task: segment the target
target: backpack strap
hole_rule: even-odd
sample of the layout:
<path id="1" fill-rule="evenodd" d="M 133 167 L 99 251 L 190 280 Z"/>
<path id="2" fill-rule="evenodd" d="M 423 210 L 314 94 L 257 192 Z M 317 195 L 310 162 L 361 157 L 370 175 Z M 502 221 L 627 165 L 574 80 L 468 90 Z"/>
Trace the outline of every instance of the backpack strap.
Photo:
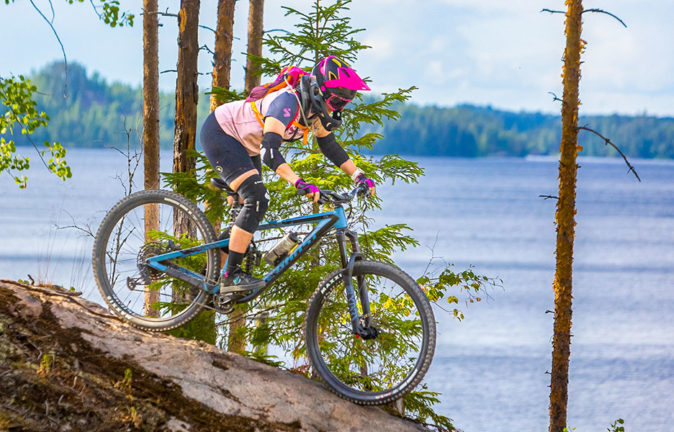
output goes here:
<path id="1" fill-rule="evenodd" d="M 263 129 L 264 127 L 264 118 L 257 107 L 255 101 L 251 101 L 250 104 L 258 122 Z M 305 146 L 308 142 L 308 132 L 309 128 L 300 124 L 298 121 L 293 121 L 292 125 L 303 131 L 303 135 L 302 140 Z"/>

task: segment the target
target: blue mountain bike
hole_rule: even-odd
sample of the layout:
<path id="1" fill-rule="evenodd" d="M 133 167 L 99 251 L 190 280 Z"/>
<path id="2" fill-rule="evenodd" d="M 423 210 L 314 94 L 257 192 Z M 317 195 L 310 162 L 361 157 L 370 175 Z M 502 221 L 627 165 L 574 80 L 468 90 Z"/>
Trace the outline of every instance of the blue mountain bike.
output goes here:
<path id="1" fill-rule="evenodd" d="M 212 226 L 197 205 L 177 193 L 160 190 L 145 190 L 130 195 L 118 202 L 106 215 L 96 235 L 93 253 L 94 275 L 103 297 L 112 310 L 131 325 L 150 331 L 162 331 L 180 327 L 205 308 L 212 308 L 221 313 L 229 313 L 234 304 L 247 302 L 258 296 L 324 236 L 334 233 L 341 258 L 339 268 L 326 276 L 309 299 L 304 331 L 307 352 L 313 368 L 335 394 L 358 404 L 383 404 L 400 398 L 420 382 L 431 363 L 436 341 L 436 324 L 429 301 L 414 279 L 397 267 L 386 263 L 365 260 L 360 252 L 357 235 L 349 229 L 344 207 L 363 189 L 356 188 L 348 193 L 321 191 L 323 202 L 333 205 L 332 211 L 259 224 L 258 234 L 299 225 L 312 225 L 312 230 L 297 240 L 298 244 L 284 255 L 277 257 L 263 277 L 267 284 L 259 290 L 240 298 L 219 294 L 219 280 L 221 276 L 221 248 L 228 246 L 229 238 L 217 238 Z M 247 253 L 245 269 L 252 274 L 260 271 L 261 241 L 253 241 Z"/>

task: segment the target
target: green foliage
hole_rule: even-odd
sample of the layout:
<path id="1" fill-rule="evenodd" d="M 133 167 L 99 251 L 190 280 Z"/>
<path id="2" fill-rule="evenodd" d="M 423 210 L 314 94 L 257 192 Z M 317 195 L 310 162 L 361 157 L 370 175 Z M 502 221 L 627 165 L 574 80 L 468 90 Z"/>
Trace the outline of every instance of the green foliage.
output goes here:
<path id="1" fill-rule="evenodd" d="M 209 206 L 204 210 L 207 217 L 212 224 L 216 225 L 227 212 L 225 197 L 221 190 L 211 186 L 211 178 L 219 176 L 211 167 L 211 166 L 204 154 L 191 150 L 188 156 L 196 158 L 196 169 L 185 173 L 161 173 L 165 184 L 175 191 L 197 203 L 209 202 Z"/>
<path id="2" fill-rule="evenodd" d="M 624 423 L 624 421 L 621 417 L 613 422 L 607 430 L 609 432 L 625 432 Z M 562 432 L 571 432 L 576 430 L 577 428 L 575 427 L 571 428 L 565 427 Z"/>
<path id="3" fill-rule="evenodd" d="M 206 95 L 210 95 L 214 94 L 219 96 L 223 103 L 244 99 L 247 97 L 246 93 L 243 91 L 238 91 L 234 89 L 229 89 L 215 86 L 210 91 L 205 93 Z"/>
<path id="4" fill-rule="evenodd" d="M 352 133 L 365 153 L 383 155 L 389 154 L 468 157 L 499 156 L 552 155 L 558 154 L 561 135 L 559 116 L 524 112 L 517 113 L 467 105 L 450 108 L 431 106 L 422 107 L 403 102 L 408 95 L 396 93 L 375 96 L 364 96 L 362 100 L 367 102 L 368 110 L 362 111 L 355 105 L 349 107 L 347 112 L 358 110 L 359 124 L 346 124 L 341 133 Z M 68 74 L 69 79 L 67 96 L 63 97 L 64 75 L 63 63 L 57 62 L 46 66 L 31 76 L 31 80 L 41 91 L 33 96 L 39 109 L 50 114 L 49 126 L 35 130 L 33 137 L 37 141 L 58 139 L 65 147 L 97 147 L 121 145 L 126 142 L 124 125 L 139 129 L 142 122 L 142 89 L 118 83 L 108 83 L 95 73 L 88 77 L 84 68 L 76 63 L 69 63 Z M 630 157 L 656 158 L 674 158 L 674 146 L 669 145 L 674 139 L 674 119 L 645 116 L 611 116 L 581 117 L 580 124 L 586 124 L 611 139 Z M 164 149 L 173 147 L 174 94 L 162 93 L 160 97 L 160 143 Z M 584 146 L 581 156 L 618 156 L 614 149 L 592 134 L 580 133 L 580 144 Z M 205 94 L 216 93 L 224 95 L 226 101 L 245 99 L 245 94 L 239 91 L 214 88 Z M 209 97 L 199 97 L 198 122 L 204 121 L 209 111 Z M 29 140 L 18 132 L 12 138 L 17 146 L 30 145 Z M 274 75 L 278 72 L 270 64 L 267 74 Z M 409 94 L 414 87 L 403 90 Z"/>
<path id="5" fill-rule="evenodd" d="M 455 295 L 448 295 L 449 288 L 458 288 L 459 292 L 464 294 L 466 303 L 472 303 L 482 301 L 481 293 L 487 292 L 489 288 L 502 285 L 501 279 L 495 279 L 475 273 L 472 267 L 460 272 L 456 272 L 452 271 L 452 265 L 447 265 L 438 276 L 434 276 L 428 273 L 417 279 L 417 283 L 421 286 L 429 300 L 435 303 L 443 299 L 450 305 L 459 305 L 459 298 Z M 451 314 L 460 321 L 464 318 L 463 312 L 455 306 L 452 306 Z"/>
<path id="6" fill-rule="evenodd" d="M 132 388 L 133 378 L 133 374 L 131 369 L 127 368 L 124 372 L 124 377 L 113 386 L 127 392 L 130 392 Z"/>
<path id="7" fill-rule="evenodd" d="M 20 177 L 13 172 L 18 171 L 27 171 L 30 167 L 30 157 L 18 155 L 16 144 L 12 137 L 18 132 L 33 144 L 40 158 L 49 171 L 55 174 L 64 181 L 72 176 L 70 168 L 65 160 L 66 150 L 60 143 L 45 140 L 43 144 L 46 149 L 39 151 L 30 137 L 39 127 L 46 127 L 49 119 L 46 113 L 39 110 L 33 96 L 37 89 L 30 81 L 20 74 L 18 77 L 0 78 L 0 102 L 2 106 L 2 115 L 0 119 L 0 173 L 6 171 L 13 177 L 20 188 L 25 188 L 27 184 L 27 176 Z"/>
<path id="8" fill-rule="evenodd" d="M 263 74 L 274 76 L 285 66 L 295 65 L 309 71 L 319 59 L 329 55 L 334 55 L 348 62 L 352 62 L 356 60 L 358 52 L 369 47 L 358 41 L 353 37 L 366 29 L 353 29 L 350 24 L 350 18 L 340 15 L 349 8 L 347 7 L 351 0 L 337 0 L 326 6 L 319 0 L 314 0 L 310 12 L 306 13 L 294 8 L 282 6 L 286 16 L 292 16 L 298 19 L 292 32 L 284 32 L 279 35 L 267 33 L 265 37 L 264 44 L 271 54 L 270 58 L 252 57 L 260 66 Z"/>
<path id="9" fill-rule="evenodd" d="M 99 4 L 102 4 L 103 13 L 99 13 L 93 1 L 91 3 L 99 17 L 103 22 L 113 28 L 116 27 L 133 26 L 135 17 L 135 15 L 128 12 L 120 12 L 120 2 L 117 0 L 99 0 Z M 86 0 L 65 0 L 70 4 L 77 2 L 82 3 Z"/>
<path id="10" fill-rule="evenodd" d="M 420 389 L 409 393 L 404 398 L 405 409 L 416 413 L 416 420 L 427 426 L 433 426 L 436 431 L 443 432 L 447 432 L 456 431 L 451 419 L 435 412 L 431 407 L 439 403 L 438 395 L 440 393 L 429 391 L 427 384 L 423 384 Z"/>
<path id="11" fill-rule="evenodd" d="M 126 130 L 131 128 L 134 142 L 140 142 L 142 122 L 142 89 L 119 83 L 107 83 L 97 72 L 88 76 L 85 68 L 77 63 L 68 63 L 68 79 L 67 92 L 64 96 L 65 78 L 65 67 L 63 62 L 52 62 L 31 76 L 31 80 L 39 90 L 35 97 L 38 108 L 51 114 L 48 127 L 35 130 L 34 139 L 41 140 L 52 140 L 56 136 L 66 147 L 99 148 L 126 145 L 127 139 Z M 175 110 L 175 95 L 171 93 L 161 93 L 159 110 L 160 124 L 160 142 L 162 148 L 172 148 Z M 209 108 L 208 97 L 199 97 L 198 117 L 202 122 L 206 118 Z M 31 144 L 26 138 L 17 133 L 12 136 L 18 146 Z"/>
<path id="12" fill-rule="evenodd" d="M 619 418 L 611 424 L 610 428 L 607 429 L 607 431 L 612 432 L 625 432 L 624 424 L 624 420 L 621 418 Z"/>
<path id="13" fill-rule="evenodd" d="M 560 117 L 556 115 L 521 112 L 517 113 L 467 105 L 448 108 L 433 106 L 397 105 L 396 109 L 403 115 L 398 122 L 385 122 L 382 127 L 371 129 L 384 135 L 376 150 L 377 154 L 396 153 L 432 156 L 480 157 L 492 156 L 554 155 L 559 153 L 559 145 L 561 138 Z M 609 138 L 628 156 L 646 158 L 674 158 L 674 147 L 670 145 L 674 138 L 674 119 L 648 116 L 644 114 L 637 116 L 585 116 L 580 118 L 579 124 L 588 126 Z M 580 133 L 579 142 L 583 147 L 582 156 L 602 156 L 617 157 L 618 153 L 595 135 Z"/>
<path id="14" fill-rule="evenodd" d="M 50 353 L 43 354 L 40 363 L 40 365 L 37 371 L 37 374 L 46 377 L 50 374 L 55 360 L 55 355 L 54 351 L 50 351 Z"/>
<path id="15" fill-rule="evenodd" d="M 265 345 L 275 345 L 290 353 L 291 370 L 311 376 L 302 330 L 308 300 L 322 279 L 339 265 L 339 254 L 334 239 L 327 238 L 317 244 L 311 253 L 305 255 L 250 307 L 248 313 L 247 339 L 254 348 L 250 355 L 263 361 L 277 361 L 266 353 Z M 338 0 L 327 4 L 315 0 L 309 13 L 285 7 L 286 15 L 298 19 L 292 32 L 266 34 L 265 44 L 272 58 L 255 58 L 265 75 L 275 77 L 282 66 L 293 65 L 310 70 L 319 59 L 329 55 L 335 55 L 354 63 L 359 52 L 367 47 L 353 38 L 363 29 L 352 29 L 348 18 L 341 15 L 348 10 L 349 1 Z M 424 172 L 418 165 L 395 154 L 375 158 L 366 154 L 375 150 L 382 135 L 373 129 L 400 118 L 400 112 L 394 108 L 408 99 L 414 86 L 374 98 L 359 97 L 343 112 L 343 127 L 336 132 L 337 138 L 356 165 L 378 184 L 400 181 L 408 183 L 417 182 Z M 348 211 L 351 229 L 363 233 L 360 237 L 361 249 L 368 259 L 390 262 L 393 254 L 419 244 L 409 233 L 411 229 L 405 224 L 389 225 L 369 231 L 372 221 L 367 215 L 369 210 L 381 208 L 381 199 L 375 196 L 353 206 Z M 284 145 L 289 163 L 298 175 L 322 189 L 343 190 L 353 187 L 351 179 L 325 159 L 313 137 L 306 145 L 300 141 Z M 382 296 L 370 299 L 372 309 L 382 308 L 388 311 L 387 318 L 397 323 L 390 325 L 401 333 L 387 340 L 378 340 L 380 352 L 399 357 L 411 347 L 419 330 L 418 321 L 405 318 L 410 316 L 412 304 L 405 299 Z M 324 210 L 296 195 L 296 191 L 283 180 L 275 176 L 265 166 L 263 173 L 266 185 L 272 197 L 266 219 L 275 220 Z M 447 267 L 436 280 L 428 276 L 424 280 L 436 301 L 457 285 L 474 294 L 484 287 L 476 284 L 479 278 L 472 270 L 456 275 Z M 450 420 L 435 413 L 431 407 L 438 402 L 436 393 L 421 391 L 411 395 L 408 410 L 416 419 L 429 419 L 451 431 Z M 173 186 L 193 199 L 201 200 L 211 196 L 209 191 L 201 189 L 210 175 L 202 157 L 195 181 L 172 174 L 163 176 Z M 343 298 L 332 303 L 336 310 L 326 312 L 322 327 L 325 343 L 329 343 L 330 331 L 336 331 L 342 315 L 349 311 Z M 344 363 L 345 376 L 349 374 L 346 364 L 362 357 L 361 340 L 354 338 L 346 354 L 337 352 L 326 360 L 334 369 Z M 386 380 L 398 377 L 373 376 L 372 389 L 387 387 Z M 271 237 L 279 234 L 266 232 L 257 241 L 259 248 L 266 248 Z M 268 314 L 264 326 L 254 326 L 255 316 L 262 311 Z M 260 274 L 269 269 L 264 262 L 256 271 Z M 301 227 L 302 232 L 308 232 L 311 227 Z"/>
<path id="16" fill-rule="evenodd" d="M 214 310 L 203 310 L 197 316 L 178 328 L 169 331 L 168 333 L 176 337 L 197 340 L 201 340 L 214 345 L 216 343 L 215 314 Z M 164 250 L 169 250 L 168 244 L 172 244 L 182 249 L 198 246 L 200 242 L 184 234 L 179 238 L 163 232 L 152 230 L 145 234 L 151 241 L 159 243 Z M 149 285 L 149 289 L 159 291 L 163 288 L 167 288 L 172 291 L 174 298 L 180 298 L 189 299 L 193 293 L 193 289 L 189 284 L 172 277 L 166 277 Z M 193 271 L 199 274 L 206 266 L 206 254 L 198 254 L 191 256 L 174 259 L 175 264 Z M 179 312 L 190 304 L 189 300 L 178 303 L 174 302 L 159 302 L 151 306 L 154 310 L 169 310 L 174 313 Z"/>
<path id="17" fill-rule="evenodd" d="M 168 331 L 168 333 L 176 337 L 195 340 L 200 340 L 215 346 L 217 333 L 215 326 L 215 311 L 211 310 L 202 310 L 197 316 L 178 328 Z"/>

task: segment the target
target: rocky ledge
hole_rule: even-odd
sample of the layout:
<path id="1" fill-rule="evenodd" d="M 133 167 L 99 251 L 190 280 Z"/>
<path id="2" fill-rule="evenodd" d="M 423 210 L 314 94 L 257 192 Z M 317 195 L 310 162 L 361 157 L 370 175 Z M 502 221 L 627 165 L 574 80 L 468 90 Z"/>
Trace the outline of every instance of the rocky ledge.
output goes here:
<path id="1" fill-rule="evenodd" d="M 19 431 L 115 431 L 133 430 L 162 431 L 423 431 L 421 426 L 392 415 L 379 408 L 358 406 L 339 398 L 328 391 L 319 383 L 221 350 L 208 344 L 140 331 L 119 320 L 104 308 L 57 287 L 37 287 L 1 279 L 0 284 L 0 430 Z"/>

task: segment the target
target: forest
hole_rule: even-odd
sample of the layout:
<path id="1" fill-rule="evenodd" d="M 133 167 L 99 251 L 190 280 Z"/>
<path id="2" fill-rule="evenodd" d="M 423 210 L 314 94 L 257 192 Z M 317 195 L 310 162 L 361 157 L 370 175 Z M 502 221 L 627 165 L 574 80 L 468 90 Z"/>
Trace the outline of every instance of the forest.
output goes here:
<path id="1" fill-rule="evenodd" d="M 474 157 L 499 156 L 554 155 L 558 153 L 561 136 L 560 116 L 533 112 L 513 112 L 487 107 L 464 104 L 453 107 L 421 106 L 410 103 L 396 103 L 393 108 L 401 114 L 400 120 L 385 120 L 380 128 L 364 127 L 367 131 L 380 132 L 383 136 L 372 149 L 374 154 L 399 154 L 425 156 Z M 139 140 L 142 121 L 142 88 L 120 83 L 109 83 L 96 72 L 90 73 L 81 65 L 72 62 L 68 68 L 68 83 L 64 97 L 64 68 L 61 61 L 47 65 L 29 77 L 40 90 L 36 98 L 39 107 L 50 116 L 49 127 L 37 129 L 31 138 L 37 143 L 46 140 L 59 141 L 67 148 L 83 147 L 90 148 L 125 144 L 129 133 L 133 143 Z M 637 116 L 609 115 L 580 117 L 579 124 L 588 126 L 612 140 L 627 156 L 635 158 L 674 158 L 674 118 L 659 118 L 645 114 Z M 173 144 L 173 127 L 175 108 L 174 95 L 163 91 L 160 95 L 160 140 L 162 148 L 171 148 Z M 618 156 L 616 151 L 595 135 L 580 131 L 579 142 L 583 147 L 582 156 Z M 201 121 L 209 112 L 209 95 L 201 92 L 198 107 L 198 117 Z M 26 137 L 16 134 L 17 145 L 30 145 Z"/>
<path id="2" fill-rule="evenodd" d="M 232 417 L 241 413 L 227 398 L 259 410 L 266 421 L 269 408 L 308 413 L 309 420 L 284 419 L 282 427 L 263 427 L 245 418 L 241 427 L 193 425 L 179 430 L 309 430 L 361 430 L 365 427 L 331 426 L 331 420 L 360 419 L 350 406 L 341 411 L 311 395 L 301 403 L 287 403 L 289 383 L 258 374 L 238 391 L 230 383 L 241 378 L 223 350 L 255 370 L 272 365 L 332 398 L 328 391 L 358 405 L 378 405 L 415 429 L 448 432 L 458 430 L 448 414 L 465 416 L 460 422 L 545 422 L 541 403 L 549 389 L 549 432 L 568 432 L 579 419 L 605 424 L 624 412 L 640 421 L 644 399 L 667 399 L 668 382 L 656 374 L 632 377 L 633 369 L 661 370 L 669 346 L 650 335 L 672 334 L 650 322 L 629 341 L 616 334 L 651 315 L 641 303 L 634 308 L 632 287 L 660 289 L 672 268 L 660 246 L 671 244 L 667 189 L 672 184 L 671 161 L 653 163 L 661 177 L 640 177 L 627 158 L 674 158 L 674 119 L 642 115 L 581 115 L 580 78 L 587 42 L 582 36 L 583 13 L 606 14 L 626 26 L 616 15 L 598 8 L 583 9 L 582 0 L 566 0 L 567 11 L 541 10 L 564 20 L 563 91 L 544 107 L 554 113 L 502 111 L 490 105 L 422 106 L 408 103 L 419 81 L 391 92 L 352 98 L 376 77 L 360 79 L 350 67 L 370 44 L 351 23 L 351 0 L 312 0 L 305 11 L 282 5 L 280 9 L 294 24 L 291 30 L 264 27 L 264 0 L 249 0 L 245 84 L 231 82 L 234 30 L 235 0 L 218 1 L 216 28 L 202 46 L 199 0 L 181 0 L 179 11 L 161 11 L 156 0 L 143 0 L 143 87 L 109 81 L 78 63 L 53 62 L 27 75 L 0 77 L 0 166 L 21 190 L 43 188 L 66 210 L 84 209 L 68 228 L 87 238 L 85 265 L 91 256 L 92 281 L 108 309 L 76 300 L 87 293 L 43 278 L 0 282 L 0 337 L 0 357 L 13 360 L 0 373 L 11 384 L 0 392 L 0 430 L 71 430 L 68 409 L 87 412 L 87 430 L 151 430 L 170 429 L 173 408 L 160 399 L 184 385 L 154 377 L 115 346 L 104 349 L 123 362 L 109 361 L 77 337 L 90 331 L 57 328 L 72 307 L 51 308 L 58 296 L 92 313 L 91 326 L 103 328 L 100 318 L 121 319 L 137 329 L 110 326 L 131 342 L 128 346 L 181 382 L 198 374 L 216 391 L 205 399 L 217 413 Z M 286 146 L 288 161 L 274 157 L 282 139 L 261 99 L 251 98 L 247 120 L 226 112 L 226 121 L 255 127 L 266 167 L 251 170 L 247 156 L 227 182 L 238 195 L 221 191 L 231 157 L 210 157 L 197 147 L 200 124 L 217 106 L 278 86 L 259 87 L 275 76 L 292 89 L 300 79 L 300 111 L 316 115 L 312 131 Z M 126 174 L 116 174 L 125 196 L 98 221 L 105 185 L 98 179 L 114 174 L 100 158 L 89 166 L 97 180 L 86 182 L 72 175 L 65 149 L 125 146 Z M 618 157 L 623 157 L 635 186 L 617 187 L 603 171 L 600 184 L 579 176 L 578 156 Z M 173 24 L 178 31 L 176 70 L 175 90 L 159 90 L 158 27 Z M 87 194 L 65 200 L 32 176 L 21 176 L 30 166 L 33 146 L 39 156 L 32 161 Z M 44 196 L 26 206 L 10 197 L 6 220 L 36 231 L 31 213 L 44 213 Z M 112 28 L 133 24 L 134 14 L 120 11 L 118 0 L 102 0 L 100 10 L 90 1 L 97 18 Z M 385 185 L 422 182 L 415 192 L 416 203 L 398 193 L 384 208 Z M 138 330 L 166 333 L 163 346 L 174 346 L 187 356 L 167 354 L 135 335 Z M 482 302 L 500 306 L 492 324 L 470 333 L 475 322 L 487 322 L 468 305 Z M 552 155 L 547 165 L 512 159 L 413 160 L 412 156 L 471 158 L 523 157 L 530 155 Z M 598 414 L 605 395 L 640 395 L 633 407 L 622 405 Z M 519 165 L 536 166 L 544 176 L 503 187 Z M 487 164 L 486 194 L 476 194 L 474 165 Z M 465 164 L 450 177 L 428 175 L 422 163 L 441 167 Z M 160 172 L 160 148 L 174 152 L 171 172 Z M 84 392 L 98 381 L 107 383 L 107 401 Z M 483 390 L 482 396 L 457 407 L 471 392 L 457 390 L 456 383 Z M 588 199 L 591 188 L 602 193 L 619 191 L 621 200 Z M 346 150 L 346 161 L 330 159 L 328 144 L 340 151 L 332 137 Z M 532 300 L 552 278 L 533 276 L 553 271 L 554 279 L 545 299 Z M 667 387 L 661 396 L 644 396 L 648 381 Z M 212 54 L 212 72 L 198 71 L 198 58 Z M 256 381 L 280 385 L 281 403 Z M 659 352 L 651 367 L 642 361 L 643 347 Z M 192 403 L 175 394 L 182 420 Z M 620 369 L 630 348 L 639 365 Z M 39 429 L 26 424 L 26 413 L 50 426 Z M 651 257 L 638 253 L 649 245 L 647 234 L 656 239 Z M 211 74 L 212 84 L 198 89 L 197 76 Z M 14 244 L 40 243 L 21 233 Z M 118 340 L 106 327 L 100 343 Z M 376 424 L 368 421 L 371 430 L 404 430 Z M 635 202 L 636 213 L 613 216 Z M 666 295 L 655 292 L 663 311 L 667 313 Z M 587 363 L 601 357 L 606 373 Z M 17 251 L 10 241 L 3 256 L 13 258 Z M 622 417 L 607 430 L 624 432 Z M 577 362 L 570 367 L 571 339 L 577 334 L 573 347 Z M 191 355 L 207 358 L 205 368 L 193 361 Z M 577 221 L 581 250 L 574 255 Z M 417 259 L 416 249 L 426 247 L 430 255 Z M 615 328 L 614 340 L 597 329 Z M 30 2 L 56 34 L 52 21 Z M 436 237 L 432 248 L 426 244 L 431 229 Z M 654 200 L 651 215 L 640 206 Z M 665 269 L 649 285 L 647 275 Z M 466 318 L 474 320 L 463 327 L 451 327 Z M 520 313 L 520 303 L 538 316 Z M 638 385 L 622 388 L 626 376 Z M 88 406 L 104 408 L 91 417 Z M 590 307 L 588 293 L 601 300 Z M 57 342 L 35 346 L 29 340 Z M 572 404 L 591 406 L 585 413 Z M 143 176 L 143 190 L 133 182 Z M 651 265 L 661 255 L 665 265 Z M 431 61 L 420 62 L 433 73 Z M 619 297 L 621 284 L 630 292 Z M 510 358 L 510 369 L 498 369 Z"/>

